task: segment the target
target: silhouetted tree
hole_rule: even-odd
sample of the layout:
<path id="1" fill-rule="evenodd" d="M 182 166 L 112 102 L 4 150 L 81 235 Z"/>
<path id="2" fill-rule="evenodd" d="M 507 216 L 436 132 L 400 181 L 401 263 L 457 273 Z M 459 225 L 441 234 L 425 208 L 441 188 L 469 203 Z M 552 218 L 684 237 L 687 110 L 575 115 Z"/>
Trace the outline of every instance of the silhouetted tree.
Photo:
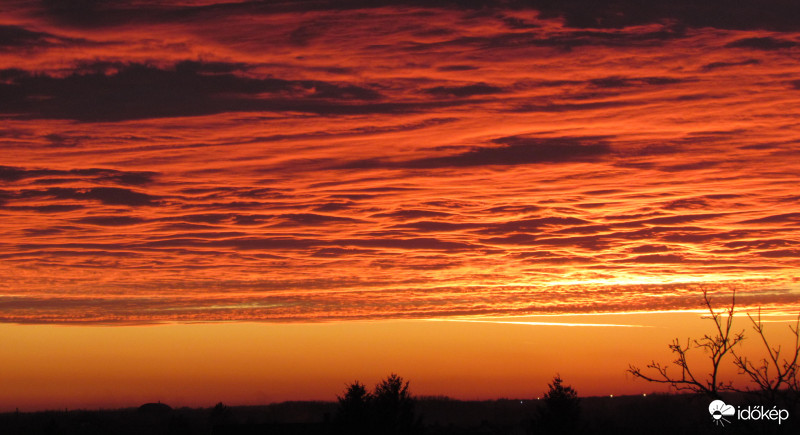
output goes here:
<path id="1" fill-rule="evenodd" d="M 357 381 L 349 384 L 344 394 L 337 397 L 339 404 L 335 420 L 336 433 L 345 434 L 405 434 L 418 433 L 420 426 L 414 416 L 414 401 L 409 392 L 409 383 L 396 374 L 392 374 L 377 384 L 373 393 L 369 393 L 363 384 Z"/>
<path id="2" fill-rule="evenodd" d="M 369 434 L 372 423 L 371 409 L 373 396 L 367 391 L 365 386 L 356 380 L 346 388 L 344 395 L 337 397 L 339 404 L 335 421 L 338 433 L 347 434 Z"/>
<path id="3" fill-rule="evenodd" d="M 577 431 L 579 427 L 580 407 L 577 392 L 570 386 L 564 386 L 563 381 L 558 373 L 553 379 L 552 383 L 548 384 L 549 390 L 544 396 L 544 406 L 539 408 L 539 425 L 545 432 L 554 433 L 573 433 Z"/>
<path id="4" fill-rule="evenodd" d="M 376 422 L 382 433 L 390 433 L 403 434 L 412 432 L 415 426 L 414 415 L 414 400 L 410 395 L 408 388 L 409 382 L 403 382 L 403 378 L 394 373 L 376 385 L 374 393 L 374 403 Z"/>
<path id="5" fill-rule="evenodd" d="M 724 383 L 718 379 L 720 366 L 723 359 L 744 337 L 744 331 L 734 333 L 732 330 L 735 305 L 735 291 L 734 291 L 730 308 L 720 311 L 715 311 L 707 291 L 703 290 L 704 303 L 711 315 L 710 319 L 714 322 L 715 331 L 712 335 L 706 334 L 700 339 L 687 339 L 684 346 L 677 337 L 669 346 L 670 350 L 677 356 L 673 362 L 681 371 L 680 377 L 669 374 L 667 365 L 653 361 L 646 367 L 653 370 L 653 375 L 645 374 L 638 366 L 630 365 L 628 371 L 634 376 L 652 382 L 668 384 L 677 390 L 687 390 L 708 395 L 713 398 L 719 398 L 719 391 L 734 389 L 731 382 Z M 711 362 L 711 372 L 705 377 L 701 377 L 694 368 L 689 365 L 687 357 L 689 350 L 694 349 L 702 349 L 709 354 Z M 723 322 L 723 314 L 727 315 Z"/>
<path id="6" fill-rule="evenodd" d="M 735 346 L 744 339 L 744 330 L 734 333 L 732 329 L 735 307 L 735 290 L 733 293 L 730 307 L 725 310 L 715 311 L 708 293 L 704 289 L 703 296 L 705 305 L 709 311 L 716 330 L 712 335 L 707 334 L 699 340 L 687 339 L 686 345 L 681 345 L 676 338 L 669 347 L 678 357 L 673 362 L 681 371 L 680 378 L 667 373 L 668 366 L 653 361 L 647 367 L 653 370 L 654 375 L 648 375 L 634 365 L 629 365 L 629 372 L 636 377 L 652 382 L 668 384 L 678 390 L 687 390 L 705 394 L 716 399 L 721 391 L 743 391 L 733 386 L 732 382 L 723 382 L 718 379 L 719 368 L 724 357 L 730 352 L 733 364 L 755 384 L 756 388 L 744 391 L 758 394 L 772 404 L 779 400 L 790 403 L 797 404 L 800 399 L 798 394 L 800 369 L 797 364 L 800 359 L 800 316 L 790 329 L 796 340 L 787 357 L 781 358 L 782 350 L 780 346 L 771 346 L 766 336 L 760 314 L 755 318 L 748 314 L 754 330 L 766 349 L 767 357 L 762 359 L 756 364 L 749 358 L 736 352 Z M 687 353 L 693 348 L 701 348 L 707 352 L 711 361 L 711 371 L 704 379 L 688 364 Z"/>
<path id="7" fill-rule="evenodd" d="M 772 346 L 766 337 L 761 317 L 761 310 L 759 309 L 756 319 L 748 313 L 748 317 L 752 324 L 753 329 L 758 335 L 766 350 L 768 356 L 760 360 L 758 367 L 748 358 L 733 351 L 734 363 L 739 369 L 741 373 L 747 375 L 757 388 L 749 391 L 758 394 L 770 403 L 797 404 L 800 400 L 798 377 L 799 373 L 798 360 L 800 356 L 800 315 L 793 326 L 788 326 L 795 338 L 793 347 L 788 354 L 788 358 L 781 359 L 782 346 Z"/>

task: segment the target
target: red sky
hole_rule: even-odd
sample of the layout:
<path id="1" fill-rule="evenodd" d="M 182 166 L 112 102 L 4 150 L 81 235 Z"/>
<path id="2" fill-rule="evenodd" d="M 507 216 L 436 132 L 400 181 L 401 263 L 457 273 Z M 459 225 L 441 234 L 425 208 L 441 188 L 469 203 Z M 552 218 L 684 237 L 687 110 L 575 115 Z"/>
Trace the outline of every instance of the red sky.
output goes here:
<path id="1" fill-rule="evenodd" d="M 698 309 L 699 289 L 737 290 L 740 305 L 794 313 L 800 305 L 797 270 L 800 263 L 800 151 L 798 126 L 800 33 L 795 6 L 693 6 L 691 1 L 649 9 L 624 1 L 613 7 L 573 0 L 557 5 L 524 7 L 516 2 L 429 7 L 409 0 L 376 7 L 363 2 L 175 2 L 3 2 L 0 34 L 0 318 L 8 335 L 20 324 L 123 325 L 194 321 L 269 321 L 272 328 L 319 321 L 498 318 L 506 316 Z"/>

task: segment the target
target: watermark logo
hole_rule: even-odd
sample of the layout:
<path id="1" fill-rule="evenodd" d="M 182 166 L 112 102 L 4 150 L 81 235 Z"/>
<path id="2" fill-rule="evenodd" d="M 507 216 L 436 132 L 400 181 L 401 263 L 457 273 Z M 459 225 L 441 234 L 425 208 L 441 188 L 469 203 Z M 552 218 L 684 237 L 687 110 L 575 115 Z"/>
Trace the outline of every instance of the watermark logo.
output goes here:
<path id="1" fill-rule="evenodd" d="M 714 400 L 709 405 L 708 409 L 714 423 L 724 427 L 726 423 L 732 423 L 727 417 L 734 418 L 744 421 L 763 421 L 761 420 L 776 421 L 780 424 L 789 418 L 789 411 L 785 409 L 778 409 L 774 406 L 770 408 L 762 406 L 758 406 L 734 407 L 725 403 L 721 400 Z"/>
<path id="2" fill-rule="evenodd" d="M 730 423 L 730 420 L 724 417 L 730 417 L 735 415 L 736 411 L 734 407 L 730 405 L 725 404 L 722 400 L 715 400 L 710 403 L 708 410 L 712 417 L 714 423 L 724 427 L 725 423 Z"/>

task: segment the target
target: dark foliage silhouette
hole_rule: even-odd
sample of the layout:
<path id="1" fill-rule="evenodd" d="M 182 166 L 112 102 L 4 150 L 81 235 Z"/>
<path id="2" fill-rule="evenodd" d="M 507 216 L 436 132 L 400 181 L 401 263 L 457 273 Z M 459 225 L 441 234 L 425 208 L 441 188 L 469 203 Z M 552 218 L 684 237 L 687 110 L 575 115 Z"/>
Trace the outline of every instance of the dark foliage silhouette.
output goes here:
<path id="1" fill-rule="evenodd" d="M 338 407 L 336 420 L 338 433 L 361 434 L 369 433 L 371 420 L 370 409 L 373 398 L 364 385 L 357 381 L 355 381 L 347 387 L 346 392 L 341 396 L 337 396 L 339 408 Z"/>
<path id="2" fill-rule="evenodd" d="M 580 408 L 578 396 L 576 390 L 569 386 L 564 386 L 562 378 L 557 373 L 552 382 L 548 384 L 549 390 L 544 396 L 544 406 L 539 408 L 539 417 L 537 425 L 544 433 L 575 433 L 579 428 Z"/>
<path id="3" fill-rule="evenodd" d="M 761 312 L 759 308 L 757 317 L 748 316 L 754 330 L 764 346 L 768 356 L 755 363 L 748 357 L 732 351 L 734 358 L 734 363 L 739 369 L 740 373 L 747 375 L 756 387 L 750 390 L 758 395 L 768 403 L 779 403 L 783 405 L 797 405 L 800 401 L 798 371 L 798 360 L 800 356 L 800 315 L 793 326 L 789 326 L 794 338 L 793 348 L 781 358 L 783 350 L 780 346 L 774 346 L 770 344 L 765 334 L 764 325 L 761 319 Z"/>
<path id="4" fill-rule="evenodd" d="M 378 425 L 378 428 L 384 430 L 384 433 L 412 433 L 415 425 L 414 416 L 414 400 L 410 395 L 408 388 L 409 382 L 403 382 L 403 378 L 395 374 L 392 374 L 375 386 L 374 395 L 374 410 Z"/>
<path id="5" fill-rule="evenodd" d="M 374 392 L 368 392 L 363 384 L 357 381 L 349 384 L 344 394 L 338 397 L 338 407 L 335 421 L 337 433 L 346 434 L 370 434 L 374 433 L 389 434 L 404 434 L 419 433 L 420 422 L 415 420 L 414 409 L 415 400 L 411 396 L 409 390 L 409 382 L 395 374 L 391 374 L 375 386 Z"/>

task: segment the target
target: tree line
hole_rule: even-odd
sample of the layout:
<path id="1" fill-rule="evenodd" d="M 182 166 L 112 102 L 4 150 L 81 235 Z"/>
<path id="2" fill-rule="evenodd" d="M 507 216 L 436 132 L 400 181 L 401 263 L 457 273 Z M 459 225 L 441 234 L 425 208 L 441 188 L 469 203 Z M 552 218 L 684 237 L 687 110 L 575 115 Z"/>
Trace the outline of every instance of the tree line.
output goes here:
<path id="1" fill-rule="evenodd" d="M 424 430 L 422 417 L 416 415 L 415 404 L 416 400 L 409 391 L 409 382 L 393 373 L 376 385 L 372 391 L 368 391 L 367 387 L 358 381 L 350 383 L 342 395 L 337 396 L 338 408 L 333 422 L 335 434 L 361 435 L 372 434 L 402 435 L 421 434 Z M 538 432 L 571 434 L 579 429 L 580 400 L 575 389 L 565 384 L 558 373 L 548 385 L 549 389 L 544 395 L 542 405 L 537 408 L 537 414 L 532 416 L 532 423 Z"/>

